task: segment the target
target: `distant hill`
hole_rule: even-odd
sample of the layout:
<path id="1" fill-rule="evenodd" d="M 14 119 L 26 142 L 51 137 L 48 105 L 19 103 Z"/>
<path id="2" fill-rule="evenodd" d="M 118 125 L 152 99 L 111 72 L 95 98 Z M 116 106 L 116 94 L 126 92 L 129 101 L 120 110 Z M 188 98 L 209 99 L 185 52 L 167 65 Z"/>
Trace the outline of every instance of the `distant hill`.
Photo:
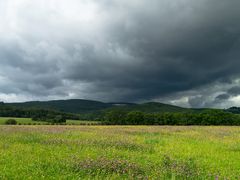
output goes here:
<path id="1" fill-rule="evenodd" d="M 64 112 L 73 113 L 89 113 L 101 110 L 112 107 L 114 105 L 97 101 L 88 100 L 78 99 L 71 99 L 69 100 L 63 100 L 43 101 L 35 101 L 20 103 L 7 103 L 5 104 L 17 107 L 30 108 L 43 108 L 56 110 Z"/>
<path id="2" fill-rule="evenodd" d="M 230 107 L 230 108 L 225 110 L 225 111 L 230 112 L 234 114 L 240 114 L 240 107 Z"/>
<path id="3" fill-rule="evenodd" d="M 106 124 L 125 125 L 240 125 L 240 108 L 236 107 L 233 107 L 229 109 L 209 109 L 207 108 L 203 109 L 185 108 L 177 106 L 155 102 L 141 103 L 142 104 L 123 102 L 116 102 L 106 103 L 97 101 L 78 99 L 72 99 L 68 100 L 38 101 L 19 103 L 0 103 L 0 117 L 17 117 L 32 118 L 44 121 L 53 121 L 61 119 L 66 119 L 102 121 Z"/>
<path id="4" fill-rule="evenodd" d="M 191 109 L 185 108 L 180 107 L 166 104 L 154 102 L 147 102 L 149 103 L 137 104 L 128 104 L 124 106 L 125 105 L 119 106 L 114 106 L 110 108 L 106 109 L 107 110 L 111 110 L 120 109 L 124 111 L 138 111 L 151 113 L 158 112 L 178 112 L 191 111 Z"/>
<path id="5" fill-rule="evenodd" d="M 0 103 L 1 108 L 0 111 L 3 115 L 8 107 L 9 114 L 18 114 L 23 111 L 27 113 L 33 113 L 39 109 L 39 111 L 43 110 L 47 110 L 49 112 L 53 112 L 53 111 L 61 113 L 65 113 L 65 116 L 71 117 L 73 119 L 79 118 L 83 120 L 102 120 L 105 115 L 114 112 L 124 113 L 127 114 L 128 112 L 139 111 L 143 113 L 147 113 L 152 114 L 169 112 L 168 113 L 196 114 L 205 113 L 211 114 L 215 109 L 209 109 L 207 108 L 203 109 L 185 108 L 177 106 L 162 103 L 154 102 L 140 103 L 116 102 L 105 103 L 103 102 L 90 100 L 78 99 L 72 99 L 68 100 L 63 100 L 41 101 L 35 101 L 19 103 Z M 229 112 L 233 114 L 240 114 L 240 108 L 235 107 L 219 111 Z"/>
<path id="6" fill-rule="evenodd" d="M 64 100 L 42 101 L 35 101 L 19 103 L 5 103 L 8 105 L 16 107 L 29 108 L 42 108 L 51 109 L 55 110 L 69 113 L 88 114 L 93 113 L 97 114 L 111 110 L 119 109 L 125 111 L 139 111 L 152 113 L 157 112 L 187 112 L 198 111 L 202 109 L 194 109 L 184 108 L 172 105 L 165 104 L 156 102 L 151 102 L 139 104 L 123 102 L 116 102 L 106 103 L 98 101 L 79 99 L 71 99 L 69 100 Z"/>

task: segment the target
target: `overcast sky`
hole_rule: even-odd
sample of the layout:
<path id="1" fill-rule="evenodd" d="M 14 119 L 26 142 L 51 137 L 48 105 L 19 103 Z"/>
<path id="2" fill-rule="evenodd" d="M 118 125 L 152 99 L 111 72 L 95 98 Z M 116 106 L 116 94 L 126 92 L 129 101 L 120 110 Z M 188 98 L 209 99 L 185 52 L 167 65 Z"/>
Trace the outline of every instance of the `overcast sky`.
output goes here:
<path id="1" fill-rule="evenodd" d="M 189 107 L 219 107 L 240 106 L 240 0 L 120 0 L 4 0 L 0 0 L 0 101 L 10 102 L 19 101 L 61 99 L 79 98 L 106 101 L 126 101 L 135 102 L 156 101 Z"/>

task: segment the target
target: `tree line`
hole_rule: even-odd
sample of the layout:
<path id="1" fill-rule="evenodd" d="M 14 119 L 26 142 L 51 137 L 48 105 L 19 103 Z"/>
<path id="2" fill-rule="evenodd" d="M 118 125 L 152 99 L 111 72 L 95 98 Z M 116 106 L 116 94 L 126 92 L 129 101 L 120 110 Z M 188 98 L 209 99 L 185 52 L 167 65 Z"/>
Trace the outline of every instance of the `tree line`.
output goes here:
<path id="1" fill-rule="evenodd" d="M 27 118 L 32 118 L 33 121 L 44 121 L 54 123 L 62 123 L 66 122 L 66 119 L 80 120 L 80 116 L 76 114 L 66 113 L 57 111 L 50 109 L 31 108 L 21 108 L 12 106 L 4 105 L 0 105 L 0 117 L 8 117 Z"/>
<path id="2" fill-rule="evenodd" d="M 44 121 L 52 123 L 62 123 L 66 122 L 66 119 L 83 120 L 87 117 L 88 120 L 96 120 L 100 121 L 104 124 L 117 125 L 240 125 L 240 115 L 226 110 L 218 110 L 210 109 L 198 112 L 173 112 L 153 113 L 138 111 L 125 111 L 121 109 L 116 109 L 99 113 L 94 113 L 85 115 L 83 114 L 74 114 L 57 111 L 50 109 L 28 108 L 22 108 L 0 104 L 0 117 L 10 117 L 31 118 L 35 121 Z"/>
<path id="3" fill-rule="evenodd" d="M 191 113 L 187 112 L 183 113 L 181 112 L 175 113 L 171 112 L 171 113 L 167 112 L 163 113 L 146 113 L 138 111 L 134 111 L 128 112 L 117 110 L 113 110 L 115 111 L 110 111 L 105 114 L 104 119 L 104 120 L 106 124 L 118 125 L 240 125 L 240 116 L 232 113 L 221 110 L 208 110 L 203 112 L 197 113 Z"/>

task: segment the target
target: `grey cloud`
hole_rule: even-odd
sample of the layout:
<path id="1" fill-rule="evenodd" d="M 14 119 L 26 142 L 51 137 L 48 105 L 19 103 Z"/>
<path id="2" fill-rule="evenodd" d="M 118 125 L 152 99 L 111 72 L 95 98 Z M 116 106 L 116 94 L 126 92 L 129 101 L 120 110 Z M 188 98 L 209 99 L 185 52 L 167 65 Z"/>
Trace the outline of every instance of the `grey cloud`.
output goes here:
<path id="1" fill-rule="evenodd" d="M 99 53 L 93 48 L 91 54 L 84 57 L 92 62 L 78 64 L 75 68 L 84 69 L 87 71 L 74 71 L 74 77 L 80 80 L 96 82 L 107 82 L 107 86 L 118 88 L 122 87 L 134 90 L 131 97 L 138 99 L 145 98 L 153 98 L 157 96 L 162 96 L 177 92 L 191 89 L 217 81 L 222 81 L 239 73 L 237 66 L 239 62 L 237 58 L 239 55 L 238 51 L 239 47 L 239 26 L 235 23 L 239 20 L 236 16 L 238 11 L 235 7 L 240 5 L 238 1 L 226 2 L 222 4 L 193 3 L 186 1 L 182 1 L 177 5 L 189 4 L 190 7 L 185 7 L 180 11 L 179 7 L 172 8 L 170 3 L 163 1 L 153 1 L 154 6 L 139 10 L 134 9 L 129 13 L 124 13 L 114 6 L 116 17 L 121 14 L 119 22 L 110 23 L 109 34 L 113 50 L 120 48 L 128 50 L 124 51 L 129 59 L 128 61 L 134 61 L 133 67 L 127 63 L 121 65 L 121 61 L 116 54 L 112 56 L 108 53 L 99 57 Z M 161 3 L 165 5 L 171 11 L 166 11 L 160 7 Z M 93 72 L 89 72 L 88 70 L 93 68 Z M 193 10 L 186 11 L 190 8 Z M 110 47 L 103 47 L 107 49 Z M 104 59 L 99 61 L 102 57 Z"/>
<path id="2" fill-rule="evenodd" d="M 239 78 L 240 38 L 240 0 L 225 0 L 220 2 L 216 0 L 209 1 L 205 0 L 201 1 L 179 0 L 170 1 L 164 0 L 154 0 L 150 2 L 141 0 L 135 1 L 119 0 L 81 1 L 71 0 L 67 3 L 63 1 L 53 1 L 52 4 L 26 1 L 26 5 L 19 5 L 15 11 L 5 10 L 16 15 L 6 18 L 11 23 L 1 30 L 6 37 L 0 36 L 0 65 L 0 77 L 6 77 L 11 83 L 0 92 L 7 94 L 12 93 L 29 95 L 35 98 L 46 97 L 50 98 L 54 95 L 59 98 L 85 98 L 109 101 L 146 101 L 156 99 L 164 99 L 169 102 L 175 98 L 189 97 L 188 105 L 195 107 L 216 106 L 219 102 L 214 100 L 227 100 L 232 96 L 238 95 L 238 91 L 233 89 L 226 89 L 232 86 L 235 79 Z M 7 83 L 0 81 L 0 87 Z M 230 95 L 224 94 L 217 96 L 225 91 Z M 5 18 L 6 14 L 0 14 Z M 211 88 L 211 94 L 207 90 Z M 206 91 L 201 89 L 207 87 Z M 31 10 L 26 12 L 26 8 Z"/>
<path id="3" fill-rule="evenodd" d="M 236 86 L 232 87 L 232 88 L 228 90 L 228 93 L 233 96 L 235 96 L 240 95 L 240 87 L 239 86 Z"/>
<path id="4" fill-rule="evenodd" d="M 230 97 L 230 95 L 226 94 L 220 94 L 222 95 L 218 95 L 216 98 L 216 100 L 228 100 Z"/>

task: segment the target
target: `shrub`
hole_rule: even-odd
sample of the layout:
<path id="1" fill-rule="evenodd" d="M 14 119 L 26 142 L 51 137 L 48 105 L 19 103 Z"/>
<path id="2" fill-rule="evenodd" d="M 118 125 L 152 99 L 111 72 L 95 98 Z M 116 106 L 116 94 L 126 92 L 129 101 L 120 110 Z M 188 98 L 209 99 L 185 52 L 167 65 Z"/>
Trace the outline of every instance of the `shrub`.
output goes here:
<path id="1" fill-rule="evenodd" d="M 17 125 L 17 121 L 14 119 L 9 119 L 7 120 L 6 120 L 5 124 L 8 125 Z"/>
<path id="2" fill-rule="evenodd" d="M 61 115 L 58 115 L 54 117 L 53 122 L 56 123 L 66 123 L 66 118 L 65 117 Z"/>

